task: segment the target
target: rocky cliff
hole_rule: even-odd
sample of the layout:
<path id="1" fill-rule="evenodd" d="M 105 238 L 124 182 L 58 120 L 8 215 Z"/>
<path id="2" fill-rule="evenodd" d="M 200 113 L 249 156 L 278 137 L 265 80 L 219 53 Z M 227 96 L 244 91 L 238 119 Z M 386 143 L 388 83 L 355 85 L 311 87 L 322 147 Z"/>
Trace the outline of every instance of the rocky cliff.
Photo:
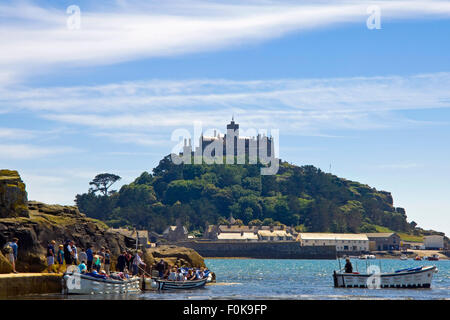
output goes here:
<path id="1" fill-rule="evenodd" d="M 25 190 L 25 185 L 22 181 L 17 171 L 7 170 L 0 170 L 0 218 L 9 217 L 28 217 L 27 202 L 27 194 Z"/>
<path id="2" fill-rule="evenodd" d="M 113 257 L 113 262 L 124 248 L 134 248 L 135 240 L 118 233 L 108 231 L 107 225 L 96 219 L 88 218 L 74 206 L 51 205 L 35 201 L 27 201 L 27 194 L 25 190 L 25 185 L 16 171 L 0 170 L 0 249 L 15 236 L 19 239 L 18 259 L 16 269 L 20 272 L 42 272 L 46 267 L 46 249 L 49 242 L 54 239 L 57 244 L 62 244 L 68 239 L 73 240 L 78 248 L 86 248 L 88 244 L 92 244 L 94 250 L 98 250 L 103 246 L 110 249 Z M 183 248 L 177 249 L 172 247 L 164 249 L 150 250 L 146 255 L 148 262 L 153 263 L 156 258 L 163 257 L 169 260 L 178 260 L 187 265 L 204 266 L 203 258 L 191 249 Z M 11 266 L 5 257 L 0 254 L 0 273 L 7 273 L 11 271 Z"/>
<path id="3" fill-rule="evenodd" d="M 93 219 L 87 218 L 76 209 L 78 208 L 70 206 L 48 205 L 36 202 L 29 202 L 28 217 L 12 217 L 0 219 L 0 246 L 2 246 L 13 237 L 19 238 L 19 246 L 17 268 L 18 272 L 39 272 L 45 269 L 46 265 L 45 259 L 46 247 L 51 240 L 55 240 L 59 244 L 63 244 L 65 240 L 70 239 L 74 241 L 78 248 L 86 248 L 88 244 L 92 244 L 96 250 L 103 246 L 108 247 L 113 255 L 118 255 L 120 251 L 133 245 L 133 240 L 119 234 L 107 231 L 107 226 L 101 222 Z"/>

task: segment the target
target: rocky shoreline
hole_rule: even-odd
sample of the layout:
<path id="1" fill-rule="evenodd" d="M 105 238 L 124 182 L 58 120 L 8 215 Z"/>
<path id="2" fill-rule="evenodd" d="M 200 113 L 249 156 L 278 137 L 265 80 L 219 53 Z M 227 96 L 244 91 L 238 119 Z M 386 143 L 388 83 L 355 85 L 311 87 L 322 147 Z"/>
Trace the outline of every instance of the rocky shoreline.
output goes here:
<path id="1" fill-rule="evenodd" d="M 51 205 L 35 201 L 28 201 L 25 186 L 17 171 L 7 170 L 0 170 L 0 249 L 15 236 L 19 239 L 18 258 L 16 268 L 18 272 L 42 272 L 47 269 L 46 258 L 46 247 L 52 239 L 61 244 L 68 239 L 73 240 L 78 248 L 86 248 L 88 244 L 93 245 L 95 251 L 103 247 L 108 248 L 111 252 L 113 268 L 117 256 L 125 249 L 135 249 L 135 239 L 108 230 L 108 226 L 99 220 L 88 218 L 74 206 Z M 163 246 L 156 248 L 145 249 L 144 259 L 149 266 L 162 257 L 170 263 L 178 261 L 180 265 L 200 267 L 205 266 L 203 258 L 192 249 L 172 246 Z M 12 267 L 8 260 L 0 252 L 0 273 L 11 273 Z"/>

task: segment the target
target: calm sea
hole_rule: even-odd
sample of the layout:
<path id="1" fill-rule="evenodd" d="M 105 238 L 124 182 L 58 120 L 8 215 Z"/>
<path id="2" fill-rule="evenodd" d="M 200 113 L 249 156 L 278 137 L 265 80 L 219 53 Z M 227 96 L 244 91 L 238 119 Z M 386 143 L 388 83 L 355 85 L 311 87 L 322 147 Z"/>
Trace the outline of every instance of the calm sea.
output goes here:
<path id="1" fill-rule="evenodd" d="M 202 289 L 179 292 L 150 292 L 135 294 L 129 294 L 125 297 L 115 296 L 102 297 L 94 296 L 87 297 L 77 296 L 69 296 L 69 299 L 157 299 L 450 299 L 450 261 L 423 261 L 382 259 L 378 260 L 353 260 L 354 270 L 361 272 L 366 270 L 366 263 L 381 265 L 382 272 L 386 272 L 421 265 L 436 265 L 440 271 L 433 277 L 432 288 L 428 289 L 380 289 L 334 288 L 332 276 L 333 270 L 338 268 L 338 262 L 331 260 L 276 260 L 254 259 L 205 259 L 207 266 L 216 273 L 217 283 L 209 285 Z"/>

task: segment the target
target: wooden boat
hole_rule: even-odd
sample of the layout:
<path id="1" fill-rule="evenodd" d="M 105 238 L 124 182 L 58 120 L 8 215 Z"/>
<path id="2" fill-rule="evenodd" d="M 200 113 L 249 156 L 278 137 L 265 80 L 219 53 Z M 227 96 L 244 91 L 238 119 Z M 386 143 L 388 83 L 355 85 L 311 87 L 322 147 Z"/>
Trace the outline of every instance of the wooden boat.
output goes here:
<path id="1" fill-rule="evenodd" d="M 433 274 L 437 272 L 437 268 L 434 266 L 422 266 L 413 268 L 398 270 L 392 273 L 374 273 L 370 274 L 366 273 L 364 274 L 356 272 L 352 273 L 346 273 L 339 271 L 334 271 L 333 278 L 335 287 L 356 288 L 430 288 Z"/>
<path id="2" fill-rule="evenodd" d="M 440 257 L 439 259 L 439 255 L 435 254 L 432 254 L 434 255 L 428 257 L 427 260 L 430 261 L 439 261 Z"/>
<path id="3" fill-rule="evenodd" d="M 65 273 L 62 279 L 63 294 L 116 294 L 140 291 L 140 281 L 139 277 L 135 277 L 125 280 L 106 279 L 98 276 L 87 274 L 81 274 L 77 272 L 70 273 Z"/>
<path id="4" fill-rule="evenodd" d="M 166 280 L 158 278 L 145 278 L 143 284 L 143 290 L 180 290 L 195 289 L 199 288 L 204 287 L 209 278 L 205 278 L 197 280 L 176 281 L 170 280 Z"/>

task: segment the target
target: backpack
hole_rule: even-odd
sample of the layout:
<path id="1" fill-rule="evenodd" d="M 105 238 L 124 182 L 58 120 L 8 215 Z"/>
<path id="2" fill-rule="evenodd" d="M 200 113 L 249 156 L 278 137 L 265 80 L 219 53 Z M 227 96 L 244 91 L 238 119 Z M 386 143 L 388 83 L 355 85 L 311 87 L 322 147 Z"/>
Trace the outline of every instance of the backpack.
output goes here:
<path id="1" fill-rule="evenodd" d="M 10 254 L 14 251 L 13 250 L 11 246 L 10 247 L 9 243 L 6 243 L 3 247 L 2 251 L 5 255 Z"/>

